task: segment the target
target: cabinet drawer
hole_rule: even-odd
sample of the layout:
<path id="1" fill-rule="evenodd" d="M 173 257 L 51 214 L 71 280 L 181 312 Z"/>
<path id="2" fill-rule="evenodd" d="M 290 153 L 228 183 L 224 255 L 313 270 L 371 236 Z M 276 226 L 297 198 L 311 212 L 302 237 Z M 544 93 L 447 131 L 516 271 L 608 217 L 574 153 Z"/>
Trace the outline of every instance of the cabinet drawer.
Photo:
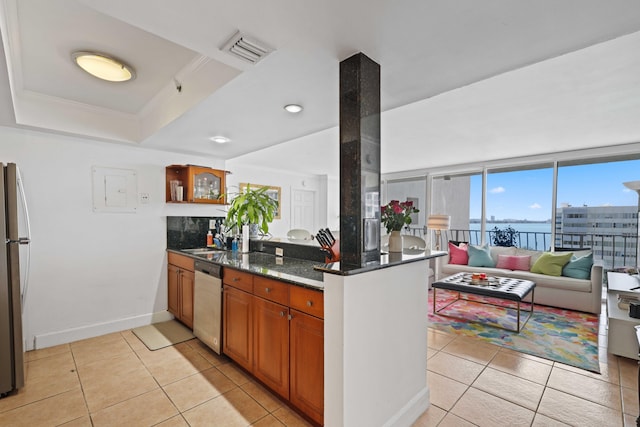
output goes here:
<path id="1" fill-rule="evenodd" d="M 298 286 L 291 286 L 289 291 L 290 301 L 290 307 L 306 313 L 319 318 L 323 318 L 324 314 L 324 300 L 322 292 Z"/>
<path id="2" fill-rule="evenodd" d="M 253 276 L 249 273 L 242 272 L 237 270 L 225 268 L 223 271 L 223 283 L 228 285 L 242 290 L 246 292 L 253 293 Z"/>
<path id="3" fill-rule="evenodd" d="M 171 252 L 168 252 L 168 264 L 172 264 L 180 268 L 194 272 L 194 259 L 190 257 Z"/>
<path id="4" fill-rule="evenodd" d="M 289 304 L 289 285 L 286 283 L 262 277 L 254 276 L 253 291 L 254 295 L 259 296 L 263 298 L 280 304 L 287 305 Z"/>

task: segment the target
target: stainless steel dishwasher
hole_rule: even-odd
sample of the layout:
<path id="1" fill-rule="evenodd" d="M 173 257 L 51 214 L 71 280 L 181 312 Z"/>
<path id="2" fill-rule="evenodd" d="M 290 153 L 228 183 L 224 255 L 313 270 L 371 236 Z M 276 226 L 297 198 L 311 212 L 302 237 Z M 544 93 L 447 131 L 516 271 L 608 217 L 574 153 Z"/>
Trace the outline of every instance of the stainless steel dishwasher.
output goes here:
<path id="1" fill-rule="evenodd" d="M 221 352 L 222 289 L 221 270 L 220 265 L 205 261 L 195 260 L 194 308 L 194 312 L 193 331 L 194 335 L 219 355 Z"/>

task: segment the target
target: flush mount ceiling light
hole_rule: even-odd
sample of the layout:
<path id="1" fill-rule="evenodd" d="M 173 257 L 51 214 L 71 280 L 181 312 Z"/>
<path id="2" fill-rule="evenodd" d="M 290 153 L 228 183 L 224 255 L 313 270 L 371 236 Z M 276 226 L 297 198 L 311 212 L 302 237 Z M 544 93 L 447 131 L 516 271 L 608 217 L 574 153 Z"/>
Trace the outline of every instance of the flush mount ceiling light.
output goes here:
<path id="1" fill-rule="evenodd" d="M 135 72 L 133 68 L 127 64 L 119 60 L 108 55 L 96 52 L 86 51 L 77 51 L 72 53 L 73 61 L 81 68 L 88 73 L 100 79 L 115 82 L 122 82 L 131 80 L 135 78 Z"/>
<path id="2" fill-rule="evenodd" d="M 222 144 L 230 142 L 230 139 L 224 136 L 215 136 L 210 138 L 210 140 L 217 143 Z"/>
<path id="3" fill-rule="evenodd" d="M 284 109 L 289 112 L 295 114 L 300 112 L 304 109 L 303 108 L 301 105 L 295 104 L 289 104 L 284 106 Z"/>

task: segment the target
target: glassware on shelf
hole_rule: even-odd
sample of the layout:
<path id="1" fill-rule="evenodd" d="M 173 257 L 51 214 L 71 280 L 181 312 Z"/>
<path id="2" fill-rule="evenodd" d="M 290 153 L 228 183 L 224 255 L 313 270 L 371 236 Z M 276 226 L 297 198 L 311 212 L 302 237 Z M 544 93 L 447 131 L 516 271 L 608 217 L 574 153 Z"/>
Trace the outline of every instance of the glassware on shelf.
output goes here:
<path id="1" fill-rule="evenodd" d="M 209 199 L 209 190 L 208 181 L 206 177 L 204 177 L 201 189 L 201 193 L 200 198 L 207 199 Z"/>
<path id="2" fill-rule="evenodd" d="M 178 200 L 177 189 L 178 187 L 182 186 L 182 182 L 178 180 L 171 180 L 170 182 L 171 196 L 171 201 L 180 201 Z"/>
<path id="3" fill-rule="evenodd" d="M 216 190 L 215 180 L 210 185 L 208 191 L 209 199 L 217 199 L 219 195 L 219 191 Z"/>
<path id="4" fill-rule="evenodd" d="M 198 199 L 202 198 L 202 180 L 197 178 L 196 185 L 194 188 L 194 199 Z"/>
<path id="5" fill-rule="evenodd" d="M 220 190 L 219 185 L 220 187 L 220 181 L 216 179 L 214 179 L 211 185 L 211 192 L 213 196 L 214 199 L 217 199 L 220 195 Z"/>

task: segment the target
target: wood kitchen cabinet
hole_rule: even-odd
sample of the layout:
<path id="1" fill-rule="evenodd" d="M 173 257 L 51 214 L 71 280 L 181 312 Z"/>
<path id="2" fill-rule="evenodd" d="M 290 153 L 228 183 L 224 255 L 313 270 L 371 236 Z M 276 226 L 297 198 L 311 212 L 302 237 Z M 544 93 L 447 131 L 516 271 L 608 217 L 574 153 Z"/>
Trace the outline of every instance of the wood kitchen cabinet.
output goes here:
<path id="1" fill-rule="evenodd" d="M 290 332 L 290 345 L 289 349 L 290 361 L 290 382 L 289 399 L 293 405 L 300 409 L 315 421 L 321 424 L 323 419 L 324 403 L 324 324 L 323 320 L 298 311 L 291 309 Z"/>
<path id="2" fill-rule="evenodd" d="M 289 308 L 285 306 L 271 302 L 259 297 L 254 297 L 254 322 L 253 326 L 254 338 L 254 359 L 253 374 L 260 380 L 285 399 L 289 399 Z"/>
<path id="3" fill-rule="evenodd" d="M 223 272 L 224 296 L 223 321 L 224 325 L 223 350 L 226 354 L 273 391 L 285 399 L 318 424 L 323 424 L 324 400 L 324 348 L 323 293 L 318 291 L 232 269 L 225 268 Z"/>
<path id="4" fill-rule="evenodd" d="M 243 367 L 249 371 L 253 371 L 253 296 L 249 293 L 225 284 L 223 290 L 223 352 Z"/>
<path id="5" fill-rule="evenodd" d="M 290 402 L 319 424 L 323 424 L 324 405 L 324 296 L 322 292 L 302 287 L 290 286 L 290 345 L 289 349 L 290 361 Z"/>
<path id="6" fill-rule="evenodd" d="M 226 204 L 225 196 L 219 197 L 226 193 L 226 171 L 206 167 L 191 165 L 171 165 L 166 168 L 166 203 L 193 203 Z M 183 191 L 183 195 L 182 200 L 174 200 L 172 194 L 171 181 L 180 181 Z"/>
<path id="7" fill-rule="evenodd" d="M 193 301 L 195 272 L 194 274 L 194 262 L 192 258 L 174 253 L 168 252 L 168 311 L 174 315 L 177 319 L 190 328 L 193 329 L 193 321 L 194 305 Z"/>

